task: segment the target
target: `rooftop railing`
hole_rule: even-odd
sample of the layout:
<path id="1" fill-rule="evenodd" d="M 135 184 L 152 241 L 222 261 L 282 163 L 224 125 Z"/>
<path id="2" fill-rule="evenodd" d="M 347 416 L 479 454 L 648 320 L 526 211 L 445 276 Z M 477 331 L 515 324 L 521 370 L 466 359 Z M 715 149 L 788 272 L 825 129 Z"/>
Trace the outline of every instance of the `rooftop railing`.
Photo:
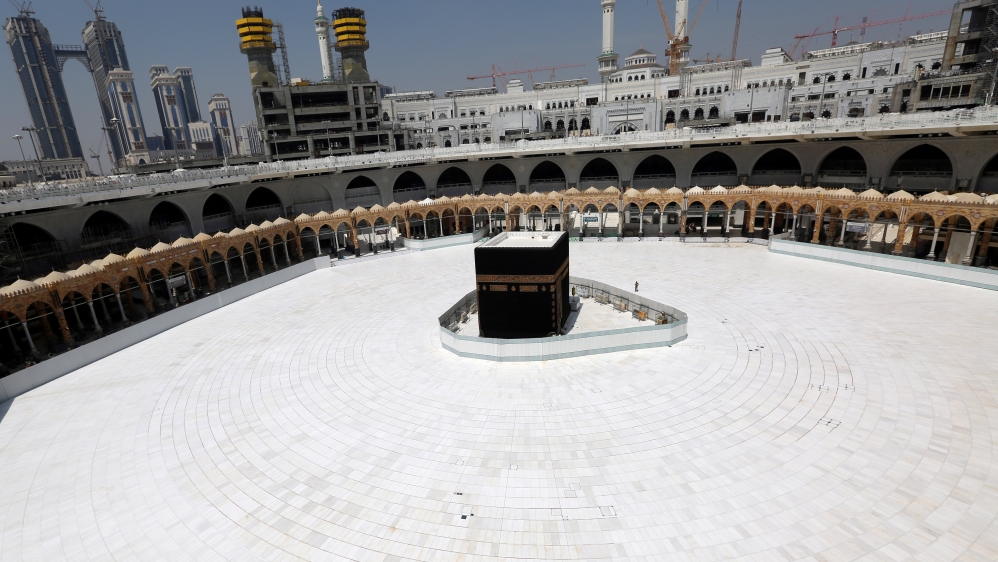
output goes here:
<path id="1" fill-rule="evenodd" d="M 706 130 L 688 128 L 651 132 L 637 132 L 618 135 L 585 136 L 533 141 L 502 142 L 351 155 L 226 167 L 207 170 L 177 170 L 171 173 L 142 176 L 112 176 L 73 182 L 43 183 L 32 186 L 20 186 L 0 190 L 0 213 L 19 211 L 24 202 L 56 198 L 86 198 L 91 194 L 112 194 L 117 191 L 124 197 L 139 195 L 133 191 L 145 188 L 157 192 L 183 191 L 223 183 L 241 183 L 250 181 L 254 176 L 369 167 L 394 167 L 412 164 L 466 159 L 472 157 L 487 157 L 503 153 L 553 153 L 583 150 L 613 149 L 626 145 L 682 142 L 715 139 L 720 141 L 763 137 L 886 132 L 894 130 L 917 130 L 992 125 L 998 126 L 998 107 L 980 107 L 975 109 L 913 114 L 889 114 L 861 118 L 819 119 L 810 121 L 743 124 Z"/>

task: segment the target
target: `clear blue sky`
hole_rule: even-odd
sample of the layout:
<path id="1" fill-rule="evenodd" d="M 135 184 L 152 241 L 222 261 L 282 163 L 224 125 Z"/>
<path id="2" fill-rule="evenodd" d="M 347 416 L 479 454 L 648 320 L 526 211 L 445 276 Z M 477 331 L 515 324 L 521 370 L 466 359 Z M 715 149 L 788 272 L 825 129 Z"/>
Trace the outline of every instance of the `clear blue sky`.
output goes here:
<path id="1" fill-rule="evenodd" d="M 585 67 L 560 71 L 558 78 L 586 77 L 598 83 L 595 59 L 601 48 L 601 13 L 598 0 L 346 0 L 342 3 L 325 0 L 327 11 L 350 4 L 366 10 L 371 48 L 367 55 L 372 78 L 401 90 L 444 90 L 487 84 L 487 80 L 469 84 L 466 75 L 488 73 L 493 62 L 505 69 L 584 63 Z M 231 0 L 103 0 L 106 16 L 121 28 L 140 95 L 139 99 L 149 135 L 162 134 L 148 83 L 148 68 L 155 64 L 193 67 L 203 114 L 212 93 L 229 95 L 237 124 L 254 119 L 245 58 L 239 52 L 234 22 L 246 2 Z M 904 15 L 909 4 L 891 0 L 745 0 L 738 54 L 756 62 L 765 48 L 793 46 L 793 34 L 831 28 L 837 15 L 842 17 L 840 25 L 859 23 L 864 15 L 878 21 Z M 293 77 L 321 78 L 318 48 L 312 21 L 315 15 L 314 0 L 252 0 L 263 7 L 266 16 L 285 24 Z M 667 42 L 655 0 L 618 0 L 615 50 L 625 56 L 642 46 L 662 56 Z M 10 137 L 31 122 L 7 46 L 0 58 L 0 159 L 20 159 L 17 144 Z M 737 0 L 705 0 L 707 5 L 692 38 L 694 59 L 716 54 L 730 55 Z M 84 151 L 101 143 L 100 117 L 93 81 L 80 64 L 69 61 L 64 76 Z M 56 43 L 80 44 L 82 27 L 93 16 L 84 0 L 34 0 L 34 9 Z M 897 24 L 869 29 L 867 40 L 890 39 L 920 31 L 943 30 L 950 18 L 940 16 L 906 23 L 902 31 Z M 951 0 L 911 2 L 912 14 L 952 8 Z M 829 35 L 813 40 L 809 49 L 829 47 Z M 0 5 L 0 15 L 5 18 L 17 13 L 8 1 Z M 674 0 L 664 0 L 668 10 L 674 10 Z M 700 4 L 692 0 L 691 18 Z"/>

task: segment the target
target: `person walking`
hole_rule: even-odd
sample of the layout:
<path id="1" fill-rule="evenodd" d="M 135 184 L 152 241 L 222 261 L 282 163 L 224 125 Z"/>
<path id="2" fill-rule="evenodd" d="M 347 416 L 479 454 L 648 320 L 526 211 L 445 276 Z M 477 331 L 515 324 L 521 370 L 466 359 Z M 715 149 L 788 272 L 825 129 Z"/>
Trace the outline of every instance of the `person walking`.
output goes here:
<path id="1" fill-rule="evenodd" d="M 635 292 L 638 292 L 639 288 L 639 284 L 636 280 L 634 288 Z"/>

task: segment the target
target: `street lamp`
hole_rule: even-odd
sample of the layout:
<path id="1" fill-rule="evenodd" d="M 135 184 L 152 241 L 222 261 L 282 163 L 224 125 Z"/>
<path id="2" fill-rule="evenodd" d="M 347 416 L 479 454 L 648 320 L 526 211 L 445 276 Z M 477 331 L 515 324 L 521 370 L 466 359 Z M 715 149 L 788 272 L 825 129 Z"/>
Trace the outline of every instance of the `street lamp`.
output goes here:
<path id="1" fill-rule="evenodd" d="M 27 126 L 26 127 L 22 127 L 22 131 L 28 132 L 36 158 L 39 168 L 39 174 L 43 181 L 47 181 L 39 156 L 35 142 L 34 135 L 38 130 L 35 126 Z"/>
<path id="2" fill-rule="evenodd" d="M 30 173 L 27 168 L 25 156 L 23 151 L 23 147 L 21 143 L 22 136 L 18 134 L 14 134 L 12 138 L 17 141 L 22 155 L 22 162 L 29 182 L 29 186 L 33 186 L 33 184 L 30 177 Z"/>

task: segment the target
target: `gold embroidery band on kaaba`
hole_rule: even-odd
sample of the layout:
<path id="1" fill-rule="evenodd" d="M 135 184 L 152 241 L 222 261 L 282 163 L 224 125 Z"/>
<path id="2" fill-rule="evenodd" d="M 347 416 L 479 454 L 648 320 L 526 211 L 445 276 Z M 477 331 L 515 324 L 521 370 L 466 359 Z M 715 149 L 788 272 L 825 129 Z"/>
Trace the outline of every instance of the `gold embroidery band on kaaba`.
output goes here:
<path id="1" fill-rule="evenodd" d="M 569 261 L 567 258 L 565 261 L 554 275 L 477 275 L 476 279 L 478 283 L 523 283 L 552 284 L 562 279 L 569 266 Z"/>

